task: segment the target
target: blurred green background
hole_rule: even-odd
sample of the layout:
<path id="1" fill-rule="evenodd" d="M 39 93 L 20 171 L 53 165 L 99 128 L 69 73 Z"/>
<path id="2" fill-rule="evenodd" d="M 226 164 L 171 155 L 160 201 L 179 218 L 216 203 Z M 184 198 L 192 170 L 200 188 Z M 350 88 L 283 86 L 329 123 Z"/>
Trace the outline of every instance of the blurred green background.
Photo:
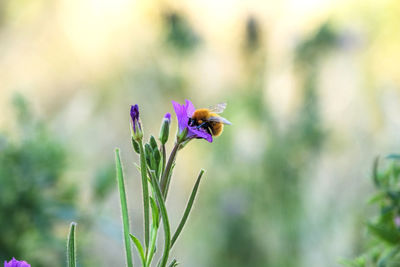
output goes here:
<path id="1" fill-rule="evenodd" d="M 133 164 L 138 159 L 130 146 L 129 105 L 139 103 L 146 136 L 157 135 L 162 116 L 172 110 L 171 100 L 190 99 L 197 108 L 225 101 L 229 104 L 223 116 L 233 122 L 215 142 L 194 141 L 179 154 L 168 202 L 172 226 L 176 227 L 199 169 L 207 169 L 194 209 L 173 253 L 182 266 L 204 267 L 241 266 L 339 266 L 339 259 L 355 257 L 363 250 L 366 237 L 364 222 L 373 211 L 365 204 L 373 189 L 370 174 L 375 155 L 400 151 L 400 107 L 400 34 L 400 2 L 392 0 L 225 1 L 196 0 L 184 1 L 74 0 L 0 0 L 0 261 L 14 256 L 28 261 L 34 266 L 64 266 L 66 237 L 70 220 L 78 222 L 78 252 L 80 266 L 123 266 L 124 258 L 118 197 L 113 165 L 113 149 L 120 146 L 125 169 L 133 233 L 141 238 L 142 232 L 140 178 Z M 176 122 L 174 118 L 171 133 L 175 132 Z"/>

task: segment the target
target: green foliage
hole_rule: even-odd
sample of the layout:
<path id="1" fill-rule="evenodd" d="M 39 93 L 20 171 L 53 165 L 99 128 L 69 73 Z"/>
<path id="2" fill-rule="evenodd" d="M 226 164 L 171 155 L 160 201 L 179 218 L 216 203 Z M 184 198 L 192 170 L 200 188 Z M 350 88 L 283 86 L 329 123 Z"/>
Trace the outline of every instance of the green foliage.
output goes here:
<path id="1" fill-rule="evenodd" d="M 376 218 L 367 223 L 367 228 L 370 235 L 370 244 L 368 250 L 360 257 L 354 260 L 341 262 L 347 266 L 377 266 L 382 267 L 399 266 L 400 260 L 400 172 L 400 163 L 396 156 L 391 155 L 386 158 L 387 166 L 383 170 L 379 170 L 378 158 L 375 162 L 373 168 L 373 180 L 377 191 L 369 202 L 379 207 L 379 212 Z M 360 265 L 361 258 L 363 265 Z"/>
<path id="2" fill-rule="evenodd" d="M 0 219 L 0 259 L 19 258 L 23 257 L 30 262 L 32 266 L 61 266 L 57 263 L 65 262 L 65 241 L 55 237 L 52 230 L 56 223 L 66 218 L 70 218 L 74 211 L 76 188 L 66 182 L 63 176 L 66 166 L 66 150 L 62 144 L 54 138 L 42 122 L 34 117 L 28 105 L 21 96 L 16 96 L 14 100 L 17 115 L 16 122 L 17 130 L 11 137 L 4 133 L 0 135 Z"/>
<path id="3" fill-rule="evenodd" d="M 195 32 L 194 32 L 186 18 L 186 17 L 179 13 L 174 11 L 170 11 L 164 15 L 164 22 L 166 33 L 166 38 L 167 42 L 170 46 L 172 48 L 181 53 L 186 53 L 191 51 L 195 48 L 199 41 L 199 38 Z"/>

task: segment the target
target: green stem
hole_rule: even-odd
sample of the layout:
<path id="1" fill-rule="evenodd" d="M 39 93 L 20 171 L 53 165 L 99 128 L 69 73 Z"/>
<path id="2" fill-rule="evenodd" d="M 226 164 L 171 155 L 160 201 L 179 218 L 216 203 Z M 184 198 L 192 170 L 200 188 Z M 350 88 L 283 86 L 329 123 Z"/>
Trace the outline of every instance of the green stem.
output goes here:
<path id="1" fill-rule="evenodd" d="M 168 216 L 167 211 L 162 193 L 161 192 L 160 186 L 157 180 L 158 179 L 151 178 L 152 182 L 154 190 L 155 190 L 157 201 L 159 205 L 163 222 L 164 234 L 164 249 L 162 258 L 160 262 L 160 267 L 165 267 L 167 263 L 169 255 L 170 249 L 171 236 L 170 235 L 170 228 Z"/>
<path id="2" fill-rule="evenodd" d="M 169 174 L 172 166 L 176 158 L 176 157 L 180 144 L 179 142 L 176 142 L 174 147 L 173 150 L 172 150 L 163 174 L 161 180 L 161 191 L 163 194 L 164 198 L 166 198 L 166 193 L 168 190 L 169 185 L 171 176 Z"/>
<path id="3" fill-rule="evenodd" d="M 74 222 L 72 222 L 70 226 L 69 234 L 68 238 L 67 249 L 67 253 L 68 267 L 75 267 L 76 265 L 76 246 L 75 235 L 76 223 Z"/>
<path id="4" fill-rule="evenodd" d="M 144 221 L 145 241 L 146 251 L 147 251 L 149 244 L 149 198 L 148 187 L 147 174 L 146 172 L 147 168 L 144 149 L 143 146 L 142 140 L 139 141 L 140 157 L 141 170 L 142 186 L 143 194 L 144 214 Z"/>
<path id="5" fill-rule="evenodd" d="M 129 226 L 129 217 L 128 212 L 126 195 L 122 167 L 120 157 L 119 148 L 115 149 L 116 165 L 116 173 L 119 191 L 120 197 L 121 208 L 123 228 L 124 241 L 125 247 L 126 257 L 126 261 L 127 267 L 133 267 L 132 253 L 131 251 L 130 240 L 129 231 L 130 233 Z"/>
<path id="6" fill-rule="evenodd" d="M 161 177 L 164 174 L 166 162 L 166 148 L 164 144 L 161 145 L 162 159 L 162 168 Z"/>
<path id="7" fill-rule="evenodd" d="M 199 185 L 202 177 L 205 171 L 202 169 L 199 174 L 189 199 L 185 210 L 182 218 L 172 238 L 171 243 L 171 248 L 172 248 L 176 241 L 184 226 L 186 222 L 194 202 L 196 194 L 198 190 Z"/>

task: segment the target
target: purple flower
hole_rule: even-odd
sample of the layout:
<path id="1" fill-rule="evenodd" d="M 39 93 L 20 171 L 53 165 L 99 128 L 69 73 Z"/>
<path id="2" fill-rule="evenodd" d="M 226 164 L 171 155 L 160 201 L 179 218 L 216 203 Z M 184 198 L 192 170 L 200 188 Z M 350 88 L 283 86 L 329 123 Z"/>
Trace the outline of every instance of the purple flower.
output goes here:
<path id="1" fill-rule="evenodd" d="M 7 261 L 4 262 L 4 267 L 31 267 L 31 265 L 24 261 L 19 261 L 14 258 L 12 260 L 7 263 Z"/>
<path id="2" fill-rule="evenodd" d="M 192 116 L 195 111 L 195 109 L 193 105 L 190 100 L 185 100 L 187 104 L 183 105 L 182 105 L 174 101 L 172 101 L 173 106 L 177 117 L 178 123 L 178 136 L 181 136 L 186 130 L 187 132 L 185 137 L 183 137 L 184 141 L 189 140 L 193 138 L 204 139 L 208 141 L 208 142 L 212 142 L 212 136 L 204 130 L 203 129 L 199 129 L 195 126 L 189 126 L 188 124 L 189 120 Z"/>
<path id="3" fill-rule="evenodd" d="M 131 118 L 132 128 L 132 136 L 133 136 L 135 140 L 141 139 L 143 136 L 143 134 L 139 116 L 139 108 L 137 104 L 131 106 L 130 114 Z"/>

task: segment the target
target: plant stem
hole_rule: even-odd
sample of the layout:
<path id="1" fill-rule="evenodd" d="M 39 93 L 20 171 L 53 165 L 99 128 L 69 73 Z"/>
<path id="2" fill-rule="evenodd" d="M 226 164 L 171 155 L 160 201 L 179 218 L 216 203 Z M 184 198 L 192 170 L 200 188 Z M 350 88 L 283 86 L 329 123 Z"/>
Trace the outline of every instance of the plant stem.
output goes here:
<path id="1" fill-rule="evenodd" d="M 169 174 L 171 170 L 171 168 L 176 158 L 176 157 L 180 144 L 179 142 L 176 142 L 174 147 L 170 155 L 164 172 L 161 179 L 161 191 L 163 194 L 165 200 L 166 196 L 166 193 L 168 190 L 169 185 L 171 176 Z"/>
<path id="2" fill-rule="evenodd" d="M 166 149 L 164 144 L 161 145 L 162 159 L 162 168 L 161 177 L 164 174 L 166 162 Z"/>
<path id="3" fill-rule="evenodd" d="M 129 226 L 129 217 L 128 212 L 126 195 L 123 175 L 122 166 L 120 159 L 119 149 L 117 148 L 115 151 L 116 169 L 116 173 L 119 191 L 121 207 L 123 230 L 125 248 L 126 256 L 126 261 L 127 267 L 133 267 L 132 253 L 131 251 L 130 240 L 129 231 L 130 233 Z"/>
<path id="4" fill-rule="evenodd" d="M 139 141 L 141 171 L 142 185 L 143 194 L 144 214 L 144 222 L 145 240 L 146 252 L 147 252 L 149 244 L 149 198 L 148 187 L 147 174 L 146 172 L 147 168 L 144 149 L 143 146 L 142 140 Z"/>

